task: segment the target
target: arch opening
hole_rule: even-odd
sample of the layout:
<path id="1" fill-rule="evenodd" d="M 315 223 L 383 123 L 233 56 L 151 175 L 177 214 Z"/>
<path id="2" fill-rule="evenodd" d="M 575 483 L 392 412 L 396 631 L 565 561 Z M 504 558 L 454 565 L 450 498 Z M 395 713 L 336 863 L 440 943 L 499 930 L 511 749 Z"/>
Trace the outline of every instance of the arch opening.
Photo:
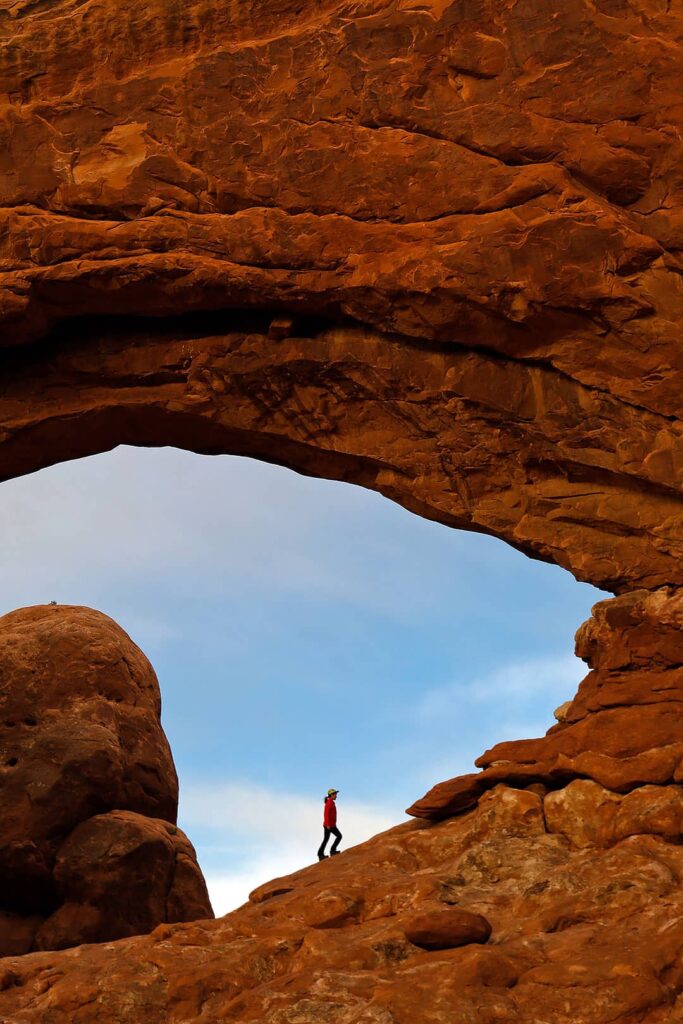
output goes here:
<path id="1" fill-rule="evenodd" d="M 15 523 L 16 551 L 3 559 L 2 608 L 49 601 L 94 606 L 113 616 L 145 651 L 158 672 L 164 699 L 165 725 L 181 779 L 180 824 L 195 843 L 219 913 L 251 887 L 310 861 L 318 826 L 317 789 L 327 789 L 330 779 L 343 789 L 341 808 L 345 836 L 351 845 L 401 819 L 404 805 L 438 779 L 467 772 L 482 749 L 500 739 L 542 734 L 552 720 L 552 709 L 572 695 L 584 671 L 567 647 L 567 626 L 583 620 L 600 593 L 485 536 L 449 531 L 411 516 L 367 491 L 309 479 L 249 460 L 199 459 L 178 451 L 124 450 L 62 466 L 4 485 L 4 529 Z M 254 821 L 265 809 L 273 827 L 260 832 Z"/>

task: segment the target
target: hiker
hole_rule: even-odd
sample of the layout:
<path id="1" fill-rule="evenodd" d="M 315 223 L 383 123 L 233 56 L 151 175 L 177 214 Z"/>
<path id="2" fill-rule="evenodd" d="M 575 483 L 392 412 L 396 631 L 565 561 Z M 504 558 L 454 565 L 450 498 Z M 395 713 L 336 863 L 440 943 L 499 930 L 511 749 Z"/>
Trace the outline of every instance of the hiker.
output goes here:
<path id="1" fill-rule="evenodd" d="M 337 817 L 337 811 L 335 801 L 337 795 L 339 791 L 335 789 L 329 789 L 324 802 L 324 815 L 323 819 L 324 837 L 321 845 L 318 851 L 318 858 L 320 862 L 328 857 L 325 851 L 326 846 L 331 835 L 335 836 L 334 842 L 330 850 L 330 855 L 335 855 L 339 853 L 338 846 L 343 836 L 336 825 Z"/>

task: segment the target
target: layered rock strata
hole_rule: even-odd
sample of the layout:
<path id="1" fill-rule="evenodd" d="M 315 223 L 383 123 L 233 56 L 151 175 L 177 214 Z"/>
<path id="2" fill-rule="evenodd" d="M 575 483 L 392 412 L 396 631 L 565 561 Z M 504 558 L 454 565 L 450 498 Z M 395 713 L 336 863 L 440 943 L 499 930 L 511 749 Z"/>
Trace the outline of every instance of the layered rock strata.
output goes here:
<path id="1" fill-rule="evenodd" d="M 192 845 L 175 826 L 177 807 L 177 781 L 171 754 L 160 723 L 160 698 L 157 678 L 147 659 L 118 625 L 106 616 L 87 608 L 49 605 L 18 610 L 0 618 L 0 955 L 63 947 L 148 931 L 162 922 L 211 916 L 211 908 Z"/>
<path id="2" fill-rule="evenodd" d="M 679 102 L 683 17 L 667 0 L 610 0 L 581 4 L 526 0 L 522 3 L 382 0 L 318 0 L 304 9 L 289 0 L 218 6 L 211 0 L 175 5 L 159 0 L 135 8 L 125 1 L 21 0 L 0 12 L 2 270 L 0 304 L 7 346 L 43 336 L 49 324 L 75 312 L 165 314 L 240 306 L 348 316 L 383 331 L 474 347 L 549 365 L 566 375 L 657 413 L 678 414 L 682 363 L 676 325 L 681 312 L 681 155 Z"/>
<path id="3" fill-rule="evenodd" d="M 4 478 L 124 443 L 181 445 L 196 451 L 254 454 L 305 472 L 358 482 L 442 523 L 491 533 L 610 591 L 683 584 L 680 319 L 683 308 L 683 225 L 680 94 L 683 17 L 667 0 L 602 0 L 598 3 L 479 0 L 320 0 L 303 8 L 289 0 L 218 5 L 211 0 L 131 6 L 128 0 L 21 0 L 0 12 L 0 474 Z M 222 313 L 217 324 L 197 320 L 207 309 Z M 95 319 L 81 334 L 72 320 L 86 315 Z M 62 331 L 49 347 L 43 341 L 59 323 Z M 149 320 L 170 318 L 158 332 Z"/>
<path id="4" fill-rule="evenodd" d="M 683 1017 L 680 809 L 680 603 L 683 544 L 680 321 L 683 310 L 681 108 L 683 17 L 670 0 L 515 0 L 318 0 L 303 6 L 290 0 L 129 4 L 126 0 L 17 0 L 0 8 L 0 479 L 128 442 L 251 455 L 316 475 L 356 482 L 448 525 L 487 532 L 621 596 L 598 610 L 577 643 L 593 670 L 555 729 L 542 739 L 498 746 L 482 757 L 480 774 L 441 785 L 411 809 L 422 816 L 336 859 L 268 885 L 224 921 L 162 927 L 146 938 L 2 962 L 0 1019 L 13 1023 L 88 1024 L 102 1016 L 129 1024 L 235 1019 L 270 1024 L 528 1023 L 542 1015 L 557 1024 L 669 1024 Z M 441 916 L 446 906 L 492 927 L 490 939 L 437 950 L 414 945 L 410 935 L 452 944 L 456 929 Z M 136 818 L 116 816 L 112 863 L 95 888 L 109 901 L 119 851 L 146 846 Z M 29 909 L 0 928 L 24 949 L 36 930 Z M 167 865 L 170 835 L 162 820 L 148 837 Z M 87 849 L 102 850 L 99 814 L 84 824 Z M 59 872 L 72 905 L 83 896 L 66 863 Z"/>
<path id="5" fill-rule="evenodd" d="M 592 617 L 576 633 L 576 652 L 591 668 L 574 699 L 560 710 L 561 719 L 543 738 L 500 743 L 480 757 L 476 763 L 483 771 L 440 783 L 408 809 L 408 814 L 429 818 L 445 817 L 472 806 L 484 791 L 502 782 L 523 786 L 537 783 L 553 789 L 575 779 L 588 779 L 616 793 L 627 793 L 641 785 L 662 786 L 683 782 L 683 591 L 667 587 L 653 592 L 637 591 L 595 605 Z M 580 792 L 594 792 L 592 788 L 580 787 Z"/>
<path id="6" fill-rule="evenodd" d="M 679 422 L 634 406 L 542 367 L 453 346 L 430 345 L 352 325 L 341 326 L 309 319 L 290 322 L 287 337 L 269 338 L 269 316 L 226 315 L 159 322 L 123 319 L 117 326 L 102 322 L 63 325 L 58 338 L 24 350 L 0 353 L 0 479 L 8 479 L 65 459 L 85 456 L 125 443 L 151 446 L 172 444 L 198 452 L 248 455 L 282 464 L 307 474 L 352 482 L 373 489 L 427 518 L 501 537 L 528 554 L 564 566 L 580 578 L 614 591 L 683 583 L 683 436 Z"/>

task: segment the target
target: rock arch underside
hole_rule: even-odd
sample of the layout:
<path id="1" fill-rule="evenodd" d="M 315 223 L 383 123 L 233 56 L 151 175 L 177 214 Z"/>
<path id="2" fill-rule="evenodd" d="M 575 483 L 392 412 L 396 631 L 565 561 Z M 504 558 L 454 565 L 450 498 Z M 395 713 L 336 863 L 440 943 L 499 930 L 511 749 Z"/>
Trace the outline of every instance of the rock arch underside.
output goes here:
<path id="1" fill-rule="evenodd" d="M 329 862 L 269 883 L 225 919 L 160 925 L 148 936 L 0 960 L 0 1022 L 54 1024 L 258 1021 L 264 1024 L 499 1024 L 666 1024 L 683 1019 L 683 536 L 681 411 L 683 279 L 683 10 L 677 0 L 161 0 L 3 0 L 0 4 L 0 480 L 126 443 L 248 455 L 375 489 L 415 512 L 454 527 L 490 533 L 617 596 L 599 603 L 575 640 L 590 672 L 545 738 L 499 744 L 478 761 L 479 772 L 439 784 L 410 807 L 411 820 Z"/>

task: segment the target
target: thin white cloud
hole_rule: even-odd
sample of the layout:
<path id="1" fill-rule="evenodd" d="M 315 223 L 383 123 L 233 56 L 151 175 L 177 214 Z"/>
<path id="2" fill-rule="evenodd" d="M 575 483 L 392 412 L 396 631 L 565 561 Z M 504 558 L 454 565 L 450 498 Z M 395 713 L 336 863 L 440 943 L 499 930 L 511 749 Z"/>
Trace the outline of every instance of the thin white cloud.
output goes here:
<path id="1" fill-rule="evenodd" d="M 300 837 L 306 842 L 320 835 L 324 795 L 318 799 L 287 792 L 275 792 L 263 786 L 247 782 L 184 783 L 181 794 L 180 815 L 189 826 L 216 829 L 254 840 L 261 839 L 270 840 L 290 836 Z M 346 804 L 341 792 L 338 801 L 339 818 L 342 822 L 346 845 L 354 845 L 397 823 L 392 811 L 355 801 Z"/>
<path id="2" fill-rule="evenodd" d="M 273 791 L 255 783 L 226 781 L 182 784 L 179 823 L 195 844 L 200 864 L 204 866 L 209 891 L 216 914 L 221 915 L 243 903 L 251 890 L 273 878 L 288 874 L 316 861 L 316 852 L 322 837 L 323 794 L 319 800 L 291 792 Z M 401 812 L 353 801 L 346 803 L 341 792 L 338 801 L 339 827 L 343 835 L 342 849 L 346 850 L 399 823 L 403 816 Z"/>
<path id="3" fill-rule="evenodd" d="M 57 600 L 62 603 L 95 599 L 101 586 L 123 586 L 131 590 L 152 580 L 171 580 L 174 591 L 196 592 L 196 579 L 201 576 L 205 594 L 214 596 L 236 586 L 314 594 L 402 617 L 414 614 L 402 598 L 401 582 L 418 572 L 426 551 L 415 551 L 414 536 L 420 522 L 395 506 L 388 518 L 386 498 L 347 485 L 306 478 L 284 469 L 241 458 L 198 456 L 171 448 L 152 451 L 121 447 L 115 451 L 54 467 L 4 484 L 0 498 L 0 612 L 24 603 Z M 346 536 L 349 544 L 329 545 L 330 524 L 340 538 Z M 414 593 L 411 601 L 431 602 L 433 595 Z M 467 542 L 453 532 L 450 543 L 463 545 Z M 428 548 L 432 543 L 433 525 L 424 538 Z"/>
<path id="4" fill-rule="evenodd" d="M 545 655 L 534 658 L 520 659 L 496 666 L 486 674 L 462 678 L 427 690 L 417 702 L 403 712 L 404 720 L 411 723 L 411 734 L 406 738 L 405 729 L 397 729 L 402 741 L 387 753 L 395 764 L 401 761 L 416 764 L 414 778 L 416 787 L 430 788 L 436 782 L 478 770 L 473 763 L 484 751 L 498 742 L 543 736 L 555 722 L 553 711 L 560 704 L 573 697 L 587 670 L 582 661 L 570 655 Z"/>
<path id="5" fill-rule="evenodd" d="M 281 853 L 268 855 L 267 851 L 262 851 L 249 865 L 231 872 L 223 873 L 207 873 L 205 877 L 214 913 L 218 918 L 247 902 L 250 892 L 271 879 L 292 873 L 305 865 L 310 858 L 310 850 L 290 850 Z"/>
<path id="6" fill-rule="evenodd" d="M 462 712 L 463 708 L 493 702 L 501 708 L 518 709 L 520 704 L 536 703 L 540 696 L 547 702 L 554 699 L 565 700 L 572 696 L 587 670 L 582 661 L 570 655 L 561 655 L 526 659 L 512 662 L 498 666 L 485 676 L 454 682 L 429 690 L 418 702 L 415 712 L 422 721 L 442 721 Z"/>

